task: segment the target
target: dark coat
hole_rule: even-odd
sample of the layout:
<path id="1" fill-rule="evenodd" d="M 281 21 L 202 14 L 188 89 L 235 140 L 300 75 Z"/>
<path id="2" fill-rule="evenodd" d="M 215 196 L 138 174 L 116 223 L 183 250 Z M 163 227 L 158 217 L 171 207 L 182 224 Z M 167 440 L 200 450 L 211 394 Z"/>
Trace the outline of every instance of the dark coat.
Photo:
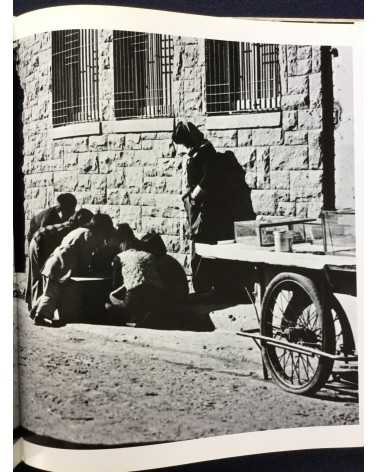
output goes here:
<path id="1" fill-rule="evenodd" d="M 28 242 L 30 242 L 32 238 L 36 231 L 42 227 L 45 227 L 49 225 L 54 225 L 60 223 L 64 221 L 60 216 L 57 207 L 52 207 L 45 210 L 43 210 L 37 214 L 33 216 L 30 222 L 29 230 L 27 236 Z"/>
<path id="2" fill-rule="evenodd" d="M 189 221 L 191 239 L 197 242 L 214 243 L 219 240 L 234 239 L 234 221 L 250 219 L 255 218 L 250 199 L 250 193 L 244 181 L 244 172 L 232 152 L 218 153 L 209 141 L 205 141 L 201 146 L 190 151 L 187 166 L 187 184 L 188 190 L 183 198 Z M 205 194 L 194 202 L 188 196 L 198 184 Z"/>

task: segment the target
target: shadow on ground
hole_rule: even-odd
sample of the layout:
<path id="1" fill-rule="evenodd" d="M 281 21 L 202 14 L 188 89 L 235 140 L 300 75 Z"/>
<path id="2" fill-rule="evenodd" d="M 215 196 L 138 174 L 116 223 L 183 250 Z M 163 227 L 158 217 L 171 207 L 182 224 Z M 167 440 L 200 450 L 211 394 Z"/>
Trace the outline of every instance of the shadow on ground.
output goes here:
<path id="1" fill-rule="evenodd" d="M 162 330 L 172 330 L 202 332 L 210 332 L 215 330 L 216 328 L 211 318 L 211 313 L 218 310 L 223 310 L 234 306 L 238 302 L 234 300 L 223 301 L 215 300 L 207 294 L 203 295 L 191 294 L 188 299 L 187 303 L 179 305 L 168 311 L 149 315 L 139 327 L 144 328 Z M 76 313 L 66 321 L 71 324 L 75 323 L 104 325 L 109 326 L 125 326 L 125 319 L 116 312 L 108 311 L 92 306 L 80 311 L 80 314 Z"/>

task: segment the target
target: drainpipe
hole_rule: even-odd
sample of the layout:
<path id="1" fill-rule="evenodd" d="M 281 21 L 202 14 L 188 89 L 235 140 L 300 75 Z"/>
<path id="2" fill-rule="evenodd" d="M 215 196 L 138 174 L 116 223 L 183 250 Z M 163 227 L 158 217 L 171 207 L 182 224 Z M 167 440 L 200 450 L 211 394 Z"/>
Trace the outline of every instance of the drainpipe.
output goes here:
<path id="1" fill-rule="evenodd" d="M 322 98 L 322 121 L 323 129 L 321 143 L 321 147 L 323 159 L 323 180 L 322 184 L 323 190 L 323 209 L 328 210 L 335 210 L 335 151 L 334 126 L 333 113 L 334 105 L 333 86 L 332 55 L 336 52 L 329 46 L 321 46 L 321 76 Z"/>

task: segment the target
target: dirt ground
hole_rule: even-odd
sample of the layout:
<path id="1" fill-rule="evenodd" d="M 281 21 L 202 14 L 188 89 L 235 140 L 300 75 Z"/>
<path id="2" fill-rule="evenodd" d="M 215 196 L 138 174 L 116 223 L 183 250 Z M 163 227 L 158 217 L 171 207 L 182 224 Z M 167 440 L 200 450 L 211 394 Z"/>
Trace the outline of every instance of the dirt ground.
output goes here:
<path id="1" fill-rule="evenodd" d="M 235 331 L 242 326 L 251 327 L 250 307 L 242 305 L 219 310 L 209 315 L 200 311 L 188 322 L 181 323 L 181 331 L 173 325 L 153 329 L 89 324 L 70 324 L 60 328 L 35 327 L 29 318 L 24 301 L 16 299 L 19 316 L 19 365 L 21 382 L 20 387 L 23 426 L 34 433 L 76 443 L 96 445 L 117 445 L 130 443 L 183 440 L 217 435 L 270 429 L 358 423 L 358 395 L 329 387 L 323 389 L 313 399 L 284 392 L 271 381 L 262 380 L 260 352 L 251 340 L 235 335 Z"/>

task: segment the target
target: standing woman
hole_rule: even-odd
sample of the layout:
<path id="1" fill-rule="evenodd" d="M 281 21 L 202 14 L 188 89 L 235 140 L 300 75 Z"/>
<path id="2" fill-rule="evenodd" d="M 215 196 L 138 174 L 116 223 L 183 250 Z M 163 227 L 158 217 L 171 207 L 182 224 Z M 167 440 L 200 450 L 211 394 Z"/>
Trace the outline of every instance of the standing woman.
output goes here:
<path id="1" fill-rule="evenodd" d="M 35 324 L 48 326 L 53 325 L 54 312 L 60 305 L 62 290 L 64 285 L 72 276 L 83 275 L 87 275 L 90 271 L 90 267 L 93 253 L 104 245 L 105 241 L 109 240 L 114 233 L 114 229 L 111 218 L 107 214 L 96 213 L 86 228 L 78 228 L 70 232 L 62 241 L 59 247 L 57 247 L 47 260 L 41 272 L 44 279 L 44 285 L 43 292 L 37 303 L 35 314 Z"/>
<path id="2" fill-rule="evenodd" d="M 184 145 L 188 149 L 187 174 L 187 190 L 183 197 L 184 204 L 187 214 L 190 230 L 190 235 L 193 242 L 214 244 L 219 240 L 233 239 L 234 235 L 231 202 L 225 187 L 226 178 L 223 167 L 223 163 L 212 144 L 208 141 L 195 125 L 189 122 L 179 122 L 175 128 L 172 138 L 175 143 Z M 213 265 L 202 262 L 200 257 L 195 252 L 193 243 L 191 264 L 192 268 L 193 286 L 196 291 L 202 292 L 210 290 L 215 285 Z"/>

